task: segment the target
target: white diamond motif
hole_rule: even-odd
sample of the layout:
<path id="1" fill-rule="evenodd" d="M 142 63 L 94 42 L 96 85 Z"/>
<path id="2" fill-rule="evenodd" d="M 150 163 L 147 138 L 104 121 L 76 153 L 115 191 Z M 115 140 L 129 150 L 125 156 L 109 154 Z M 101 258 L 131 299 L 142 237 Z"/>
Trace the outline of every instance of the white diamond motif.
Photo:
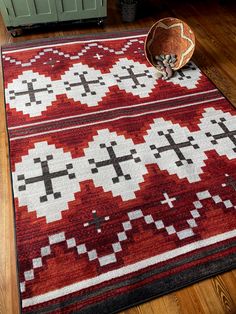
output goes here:
<path id="1" fill-rule="evenodd" d="M 64 85 L 65 92 L 69 98 L 71 98 L 75 101 L 79 101 L 83 104 L 88 105 L 89 107 L 93 106 L 97 106 L 98 104 L 106 94 L 109 90 L 107 80 L 107 75 L 102 75 L 100 71 L 89 67 L 81 63 L 77 63 L 72 66 L 61 78 Z"/>
<path id="2" fill-rule="evenodd" d="M 174 84 L 180 85 L 181 87 L 185 87 L 190 90 L 196 88 L 199 81 L 202 75 L 201 72 L 197 66 L 191 61 L 186 65 L 186 66 L 179 70 L 175 72 L 174 76 L 171 78 L 170 78 L 169 82 L 171 82 Z"/>
<path id="3" fill-rule="evenodd" d="M 125 91 L 141 98 L 148 97 L 151 93 L 157 83 L 156 70 L 151 67 L 147 67 L 147 66 L 136 61 L 130 60 L 126 58 L 122 58 L 112 67 L 111 72 L 114 76 L 116 80 L 116 83 L 120 89 L 125 90 Z"/>
<path id="4" fill-rule="evenodd" d="M 147 173 L 147 170 L 140 158 L 137 149 L 131 139 L 127 139 L 123 136 L 119 136 L 114 132 L 110 133 L 108 129 L 98 130 L 98 135 L 93 137 L 94 141 L 89 143 L 89 147 L 84 150 L 87 159 L 90 166 L 90 178 L 93 179 L 95 186 L 102 186 L 105 192 L 110 191 L 112 192 L 113 196 L 121 196 L 123 200 L 127 200 L 135 198 L 135 191 L 140 190 L 139 184 L 144 181 L 143 175 Z"/>
<path id="5" fill-rule="evenodd" d="M 165 121 L 162 117 L 154 120 L 154 122 L 144 138 L 146 143 L 142 151 L 142 158 L 146 164 L 156 163 L 161 170 L 167 170 L 170 175 L 176 174 L 181 179 L 187 178 L 190 183 L 195 182 L 200 180 L 199 175 L 203 172 L 201 168 L 205 165 L 203 161 L 207 158 L 197 139 L 198 133 L 192 133 L 185 127 L 181 127 L 177 124 L 173 124 L 169 121 Z M 147 143 L 150 146 L 148 151 Z"/>
<path id="6" fill-rule="evenodd" d="M 56 95 L 54 92 L 56 89 L 56 82 L 51 81 L 49 77 L 36 73 L 31 70 L 30 71 L 26 71 L 19 75 L 17 79 L 14 79 L 12 83 L 9 83 L 6 90 L 5 89 L 6 101 L 10 107 L 29 115 L 31 117 L 40 116 L 48 107 L 52 105 L 52 102 L 56 100 Z"/>
<path id="7" fill-rule="evenodd" d="M 236 158 L 236 116 L 234 116 L 229 113 L 225 113 L 221 110 L 217 110 L 211 107 L 212 108 L 206 108 L 198 128 L 202 129 L 200 133 L 201 138 L 201 142 L 203 142 L 205 150 L 215 149 L 220 156 L 226 155 L 229 160 Z"/>
<path id="8" fill-rule="evenodd" d="M 73 169 L 73 161 L 70 153 L 64 153 L 62 148 L 58 149 L 53 145 L 48 145 L 47 142 L 40 142 L 35 144 L 35 148 L 29 150 L 28 155 L 22 157 L 22 162 L 16 164 L 13 179 L 15 196 L 18 197 L 20 206 L 27 206 L 29 212 L 36 211 L 38 217 L 45 217 L 48 223 L 61 219 L 61 212 L 68 209 L 68 202 L 74 200 L 74 193 L 80 191 L 79 180 Z M 31 197 L 32 194 L 35 197 Z"/>

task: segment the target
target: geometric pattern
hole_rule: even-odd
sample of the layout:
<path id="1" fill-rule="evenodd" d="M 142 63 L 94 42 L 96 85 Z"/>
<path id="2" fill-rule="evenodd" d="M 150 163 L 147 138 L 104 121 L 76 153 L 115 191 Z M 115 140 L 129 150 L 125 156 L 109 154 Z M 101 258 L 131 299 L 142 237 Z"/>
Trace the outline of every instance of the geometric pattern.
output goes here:
<path id="1" fill-rule="evenodd" d="M 92 69 L 85 65 L 78 63 L 71 68 L 62 76 L 62 80 L 67 94 L 69 98 L 73 98 L 76 101 L 82 101 L 80 102 L 89 106 L 93 106 L 97 105 L 100 100 L 105 96 L 108 91 L 108 87 L 107 87 L 103 78 L 100 71 Z"/>
<path id="2" fill-rule="evenodd" d="M 145 136 L 145 142 L 149 144 L 149 150 L 144 151 L 148 153 L 144 160 L 151 162 L 155 162 L 161 170 L 167 170 L 170 175 L 177 174 L 180 179 L 187 178 L 190 183 L 201 180 L 199 175 L 202 173 L 202 167 L 205 165 L 204 160 L 208 158 L 201 147 L 201 143 L 198 139 L 198 132 L 192 134 L 186 127 L 182 128 L 178 125 L 173 125 L 170 121 L 166 121 L 162 119 L 156 119 L 147 132 L 147 136 Z"/>
<path id="3" fill-rule="evenodd" d="M 144 180 L 144 176 L 147 172 L 146 164 L 157 164 L 160 170 L 167 170 L 170 175 L 177 175 L 179 179 L 188 179 L 189 183 L 200 181 L 207 156 L 204 151 L 215 150 L 221 155 L 225 155 L 230 159 L 236 158 L 236 147 L 235 143 L 236 129 L 236 118 L 219 110 L 208 108 L 207 113 L 210 113 L 211 121 L 219 121 L 217 131 L 212 135 L 218 142 L 208 140 L 210 132 L 203 126 L 212 124 L 204 124 L 204 118 L 200 125 L 201 131 L 191 133 L 186 127 L 181 127 L 163 119 L 156 119 L 144 137 L 146 143 L 134 145 L 133 141 L 106 129 L 99 130 L 92 140 L 84 150 L 84 158 L 71 159 L 70 153 L 65 153 L 46 142 L 35 143 L 35 148 L 30 150 L 28 156 L 24 156 L 21 163 L 16 163 L 16 170 L 13 175 L 14 185 L 20 205 L 27 205 L 30 212 L 36 210 L 38 218 L 45 216 L 48 223 L 62 218 L 61 211 L 68 210 L 68 203 L 74 199 L 74 193 L 80 191 L 80 181 L 92 179 L 96 187 L 102 187 L 105 193 L 111 190 L 113 197 L 120 196 L 125 201 L 136 198 L 135 192 L 140 190 L 140 185 Z M 34 194 L 34 200 L 26 197 L 30 189 Z M 29 166 L 34 175 L 30 178 L 29 171 Z M 218 131 L 221 127 L 226 132 Z M 202 114 L 207 120 L 207 114 Z"/>
<path id="4" fill-rule="evenodd" d="M 120 89 L 125 90 L 128 94 L 129 92 L 142 98 L 149 96 L 156 83 L 155 74 L 155 69 L 151 68 L 149 69 L 144 65 L 130 60 L 125 58 L 121 58 L 113 67 L 111 71 Z"/>
<path id="5" fill-rule="evenodd" d="M 40 142 L 35 144 L 33 149 L 29 150 L 29 154 L 27 156 L 23 156 L 22 162 L 16 165 L 16 171 L 13 175 L 16 196 L 18 197 L 20 206 L 24 206 L 27 205 L 28 211 L 36 211 L 38 217 L 46 217 L 47 222 L 51 222 L 55 220 L 61 219 L 61 211 L 68 209 L 68 202 L 74 200 L 74 193 L 80 190 L 79 182 L 74 170 L 73 160 L 70 153 L 64 153 L 62 149 L 56 149 L 54 145 L 48 145 L 47 142 Z M 26 197 L 30 192 L 34 197 L 32 198 Z"/>
<path id="6" fill-rule="evenodd" d="M 201 72 L 191 60 L 189 63 L 182 68 L 176 71 L 175 74 L 170 80 L 173 84 L 177 84 L 181 86 L 182 87 L 192 88 L 196 88 L 197 87 L 197 83 L 199 79 L 201 76 Z M 191 71 L 191 75 L 188 74 L 189 70 Z"/>
<path id="7" fill-rule="evenodd" d="M 108 129 L 98 130 L 98 135 L 93 138 L 93 142 L 89 142 L 89 147 L 85 151 L 85 156 L 87 159 L 90 166 L 89 173 L 94 182 L 95 186 L 102 186 L 105 192 L 111 190 L 114 197 L 120 195 L 124 201 L 130 199 L 135 198 L 135 191 L 139 190 L 139 184 L 144 181 L 143 177 L 147 172 L 147 170 L 140 158 L 140 154 L 134 145 L 131 139 L 126 140 L 123 136 L 117 136 L 114 132 L 110 133 Z"/>
<path id="8" fill-rule="evenodd" d="M 116 257 L 115 253 L 123 250 L 121 245 L 123 241 L 127 240 L 127 231 L 132 230 L 132 221 L 142 218 L 148 224 L 154 224 L 157 230 L 165 229 L 168 235 L 176 234 L 176 235 L 180 240 L 185 239 L 194 235 L 194 228 L 198 227 L 197 221 L 201 216 L 200 210 L 204 210 L 203 201 L 207 199 L 211 199 L 215 204 L 223 202 L 226 209 L 234 207 L 236 210 L 236 205 L 233 205 L 230 200 L 222 201 L 219 195 L 211 195 L 208 190 L 207 190 L 196 193 L 197 201 L 193 202 L 193 208 L 190 212 L 192 217 L 186 221 L 188 222 L 189 228 L 182 230 L 177 232 L 173 225 L 165 226 L 162 220 L 154 220 L 152 215 L 144 215 L 141 209 L 136 210 L 128 213 L 128 220 L 122 223 L 123 231 L 117 234 L 118 241 L 112 244 L 113 253 L 99 258 L 96 249 L 89 251 L 86 248 L 86 244 L 81 244 L 76 246 L 76 241 L 74 238 L 66 239 L 65 237 L 65 233 L 56 234 L 49 236 L 49 245 L 40 249 L 41 257 L 37 258 L 32 261 L 33 268 L 37 268 L 42 266 L 42 257 L 50 254 L 52 250 L 50 245 L 66 241 L 67 243 L 68 248 L 76 247 L 77 251 L 78 255 L 82 254 L 87 253 L 89 261 L 94 261 L 92 260 L 98 259 L 100 266 L 104 266 L 108 264 L 116 262 Z M 30 280 L 34 279 L 33 273 L 33 269 L 24 273 L 25 280 Z M 33 274 L 30 277 L 29 274 Z M 21 284 L 24 286 L 24 283 Z"/>
<path id="9" fill-rule="evenodd" d="M 234 207 L 236 210 L 236 205 L 233 205 L 230 200 L 222 201 L 219 195 L 211 195 L 208 190 L 196 193 L 197 201 L 193 202 L 194 209 L 190 211 L 192 217 L 187 220 L 189 227 L 183 230 L 177 232 L 173 225 L 165 226 L 162 220 L 154 220 L 152 214 L 144 215 L 141 209 L 133 211 L 128 213 L 128 220 L 122 223 L 123 231 L 117 234 L 118 241 L 112 244 L 112 253 L 102 257 L 99 257 L 96 249 L 88 251 L 85 244 L 76 245 L 76 241 L 75 238 L 66 239 L 64 231 L 58 234 L 52 235 L 48 237 L 48 246 L 42 247 L 40 251 L 41 252 L 41 256 L 32 260 L 33 268 L 29 270 L 24 272 L 24 277 L 26 281 L 33 280 L 34 278 L 34 269 L 43 266 L 42 258 L 51 254 L 52 252 L 52 245 L 65 241 L 67 244 L 67 248 L 76 248 L 77 252 L 79 256 L 86 253 L 89 261 L 93 261 L 97 259 L 101 267 L 109 264 L 117 262 L 116 253 L 122 251 L 122 242 L 128 239 L 127 232 L 133 228 L 132 223 L 133 221 L 138 219 L 143 218 L 147 225 L 154 224 L 156 229 L 159 230 L 165 229 L 168 235 L 176 234 L 176 235 L 180 240 L 188 238 L 194 235 L 194 229 L 198 227 L 197 220 L 201 217 L 200 210 L 204 209 L 203 205 L 203 201 L 207 199 L 212 199 L 215 204 L 222 202 L 226 209 Z M 25 281 L 20 284 L 21 288 L 21 292 L 25 292 Z"/>
<path id="10" fill-rule="evenodd" d="M 236 266 L 236 193 L 236 113 L 229 103 L 192 61 L 167 81 L 159 80 L 156 73 L 144 57 L 143 45 L 147 34 L 142 31 L 112 35 L 108 34 L 88 37 L 29 43 L 2 48 L 6 106 L 14 199 L 18 268 L 22 313 L 110 313 L 168 292 Z"/>
<path id="11" fill-rule="evenodd" d="M 31 66 L 38 61 L 47 55 L 52 53 L 54 57 L 57 56 L 61 57 L 62 56 L 66 59 L 74 60 L 78 60 L 94 47 L 98 50 L 100 50 L 107 53 L 108 52 L 114 53 L 116 55 L 124 55 L 130 47 L 136 43 L 143 45 L 145 40 L 141 39 L 133 38 L 135 39 L 129 39 L 119 51 L 119 49 L 115 50 L 106 46 L 96 42 L 85 44 L 81 50 L 77 52 L 72 54 L 69 53 L 65 53 L 59 49 L 51 48 L 45 48 L 29 60 L 25 63 L 10 56 L 3 55 L 4 60 L 16 65 L 21 65 L 22 67 L 26 67 Z"/>
<path id="12" fill-rule="evenodd" d="M 216 110 L 213 108 L 207 108 L 204 114 L 203 112 L 203 117 L 199 126 L 202 132 L 201 131 L 202 137 L 204 133 L 204 141 L 206 149 L 210 149 L 214 148 L 220 156 L 226 155 L 229 160 L 235 158 L 236 148 L 236 132 L 235 128 L 236 122 L 236 117 L 232 116 L 228 113 L 225 113 L 220 110 Z"/>
<path id="13" fill-rule="evenodd" d="M 56 100 L 53 83 L 50 78 L 39 74 L 30 70 L 24 72 L 15 79 L 8 86 L 6 90 L 6 102 L 10 103 L 11 107 L 18 111 L 22 111 L 24 114 L 28 114 L 32 117 L 40 115 L 46 108 L 52 105 L 52 102 Z"/>
<path id="14" fill-rule="evenodd" d="M 31 70 L 23 71 L 13 82 L 9 83 L 6 89 L 6 101 L 11 108 L 33 117 L 41 116 L 43 112 L 57 100 L 57 96 L 64 94 L 70 99 L 89 107 L 98 106 L 102 99 L 106 97 L 111 87 L 116 86 L 121 90 L 143 99 L 150 96 L 154 90 L 154 88 L 158 83 L 158 79 L 154 68 L 126 58 L 120 58 L 110 69 L 108 73 L 102 75 L 101 71 L 82 63 L 76 63 L 60 75 L 60 79 L 51 81 L 50 77 L 38 73 Z M 201 73 L 192 62 L 183 71 L 178 71 L 176 75 L 170 82 L 191 89 L 195 88 L 201 76 Z M 53 64 L 50 58 L 49 66 L 56 66 L 57 60 Z M 62 63 L 58 60 L 59 64 Z M 188 74 L 184 74 L 186 71 Z"/>

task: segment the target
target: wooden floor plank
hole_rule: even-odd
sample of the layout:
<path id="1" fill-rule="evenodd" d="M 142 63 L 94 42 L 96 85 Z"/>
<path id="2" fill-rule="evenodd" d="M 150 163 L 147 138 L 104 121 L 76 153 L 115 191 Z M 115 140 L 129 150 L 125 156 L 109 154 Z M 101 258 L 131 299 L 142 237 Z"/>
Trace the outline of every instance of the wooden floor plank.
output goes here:
<path id="1" fill-rule="evenodd" d="M 233 299 L 233 295 L 232 297 L 227 289 L 227 283 L 223 278 L 223 276 L 217 276 L 213 278 L 212 277 L 211 281 L 213 285 L 215 291 L 218 297 L 218 298 L 221 302 L 222 307 L 224 308 L 224 312 L 227 313 L 232 313 L 236 308 L 236 304 Z"/>
<path id="2" fill-rule="evenodd" d="M 213 286 L 212 285 L 211 278 L 207 281 L 201 282 L 194 285 L 193 288 L 195 290 L 198 301 L 201 305 L 204 314 L 212 314 L 210 313 L 219 314 L 226 313 L 217 294 L 216 294 Z"/>
<path id="3" fill-rule="evenodd" d="M 235 279 L 236 281 L 236 276 L 234 276 L 234 271 L 220 275 L 220 277 L 224 284 L 227 290 L 227 292 L 230 292 L 230 297 L 231 297 L 235 307 L 236 307 L 236 286 Z"/>

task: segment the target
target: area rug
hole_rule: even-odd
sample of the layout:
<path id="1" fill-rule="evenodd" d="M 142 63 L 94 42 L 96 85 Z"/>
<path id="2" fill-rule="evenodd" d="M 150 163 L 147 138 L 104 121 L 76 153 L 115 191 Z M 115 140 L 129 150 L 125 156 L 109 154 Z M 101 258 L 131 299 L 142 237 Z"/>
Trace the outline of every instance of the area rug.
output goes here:
<path id="1" fill-rule="evenodd" d="M 168 81 L 158 80 L 155 70 L 146 61 L 143 50 L 146 31 L 130 32 L 32 42 L 4 47 L 2 51 L 7 119 L 10 145 L 10 156 L 14 201 L 19 283 L 22 313 L 113 313 L 230 269 L 236 266 L 236 110 L 192 61 Z"/>

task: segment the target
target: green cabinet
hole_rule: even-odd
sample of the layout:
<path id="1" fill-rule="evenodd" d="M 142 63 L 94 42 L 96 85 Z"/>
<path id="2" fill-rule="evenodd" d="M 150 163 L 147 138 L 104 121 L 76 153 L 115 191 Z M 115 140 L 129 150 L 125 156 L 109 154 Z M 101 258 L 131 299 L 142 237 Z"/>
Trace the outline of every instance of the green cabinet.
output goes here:
<path id="1" fill-rule="evenodd" d="M 8 18 L 5 22 L 7 26 L 17 26 L 30 24 L 34 24 L 48 22 L 52 22 L 57 20 L 57 14 L 55 2 L 54 0 L 1 0 L 1 8 L 3 13 L 5 10 L 5 16 Z"/>
<path id="2" fill-rule="evenodd" d="M 103 19 L 107 14 L 107 0 L 0 0 L 0 9 L 6 25 L 9 29 L 31 25 L 52 22 L 58 22 L 75 20 L 94 19 Z"/>

